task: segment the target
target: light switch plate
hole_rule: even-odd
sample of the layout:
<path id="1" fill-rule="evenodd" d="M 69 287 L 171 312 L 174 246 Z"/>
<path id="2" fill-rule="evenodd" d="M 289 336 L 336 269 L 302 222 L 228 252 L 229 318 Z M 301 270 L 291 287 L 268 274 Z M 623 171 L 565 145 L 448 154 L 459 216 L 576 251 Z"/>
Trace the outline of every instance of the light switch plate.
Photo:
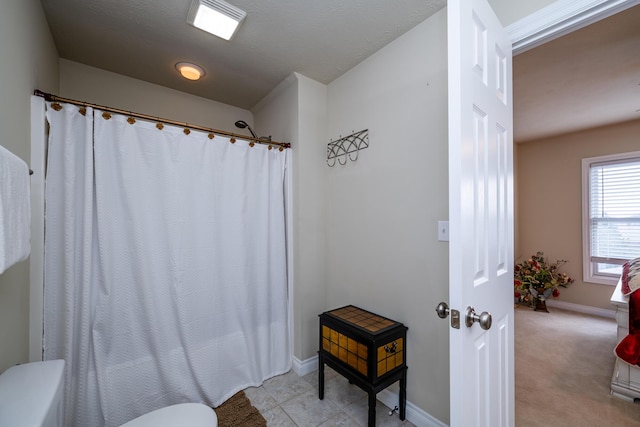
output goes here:
<path id="1" fill-rule="evenodd" d="M 441 241 L 449 241 L 449 222 L 447 221 L 438 221 L 438 240 Z"/>

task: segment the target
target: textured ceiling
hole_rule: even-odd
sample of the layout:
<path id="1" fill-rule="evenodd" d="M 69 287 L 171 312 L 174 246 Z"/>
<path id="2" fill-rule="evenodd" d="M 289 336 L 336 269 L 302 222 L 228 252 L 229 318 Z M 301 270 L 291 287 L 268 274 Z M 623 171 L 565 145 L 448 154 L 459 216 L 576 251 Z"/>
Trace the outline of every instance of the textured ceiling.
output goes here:
<path id="1" fill-rule="evenodd" d="M 640 6 L 635 6 L 624 11 L 514 57 L 513 63 L 514 85 L 514 140 L 521 142 L 640 118 Z"/>
<path id="2" fill-rule="evenodd" d="M 41 0 L 59 55 L 67 59 L 243 108 L 250 109 L 293 71 L 327 84 L 445 6 L 447 0 L 227 0 L 248 14 L 233 40 L 225 41 L 185 23 L 191 0 Z M 640 118 L 640 5 L 625 11 L 514 57 L 514 140 L 520 142 L 577 130 Z M 179 76 L 174 67 L 180 61 L 194 62 L 206 69 L 207 75 L 198 82 L 187 81 Z"/>
<path id="3" fill-rule="evenodd" d="M 248 13 L 233 40 L 227 42 L 187 24 L 186 17 L 192 0 L 41 0 L 60 57 L 243 108 L 250 109 L 272 89 L 294 71 L 320 82 L 327 84 L 446 5 L 446 0 L 227 0 Z M 198 82 L 186 81 L 179 76 L 174 67 L 180 60 L 196 63 L 206 70 L 206 76 Z"/>

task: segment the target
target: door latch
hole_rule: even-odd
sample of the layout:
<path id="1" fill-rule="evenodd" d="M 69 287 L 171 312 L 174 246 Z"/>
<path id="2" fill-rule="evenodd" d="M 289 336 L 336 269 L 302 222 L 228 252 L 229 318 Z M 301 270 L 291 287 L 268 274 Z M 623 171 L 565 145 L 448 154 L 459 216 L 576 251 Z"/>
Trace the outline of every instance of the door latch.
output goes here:
<path id="1" fill-rule="evenodd" d="M 440 302 L 436 308 L 437 316 L 443 319 L 447 317 L 451 314 L 451 327 L 458 329 L 460 329 L 460 312 L 457 310 L 449 309 L 448 305 L 444 302 Z"/>

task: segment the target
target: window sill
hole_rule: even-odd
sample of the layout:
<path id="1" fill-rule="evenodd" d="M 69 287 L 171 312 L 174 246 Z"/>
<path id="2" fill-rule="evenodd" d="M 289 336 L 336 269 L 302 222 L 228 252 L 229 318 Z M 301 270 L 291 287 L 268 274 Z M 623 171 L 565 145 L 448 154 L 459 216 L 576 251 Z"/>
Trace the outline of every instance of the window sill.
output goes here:
<path id="1" fill-rule="evenodd" d="M 598 284 L 603 285 L 613 286 L 615 287 L 618 283 L 620 279 L 619 277 L 614 278 L 593 276 L 591 277 L 584 277 L 583 280 L 586 283 Z"/>

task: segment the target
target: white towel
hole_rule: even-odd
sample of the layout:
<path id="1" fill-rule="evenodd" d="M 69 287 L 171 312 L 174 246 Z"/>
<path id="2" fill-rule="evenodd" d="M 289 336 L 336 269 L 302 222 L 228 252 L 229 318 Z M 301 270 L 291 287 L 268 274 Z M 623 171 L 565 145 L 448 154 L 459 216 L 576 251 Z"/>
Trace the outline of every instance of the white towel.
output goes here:
<path id="1" fill-rule="evenodd" d="M 29 169 L 25 162 L 0 145 L 0 274 L 17 262 L 24 261 L 30 254 L 30 224 L 31 220 L 30 205 L 30 190 Z"/>

